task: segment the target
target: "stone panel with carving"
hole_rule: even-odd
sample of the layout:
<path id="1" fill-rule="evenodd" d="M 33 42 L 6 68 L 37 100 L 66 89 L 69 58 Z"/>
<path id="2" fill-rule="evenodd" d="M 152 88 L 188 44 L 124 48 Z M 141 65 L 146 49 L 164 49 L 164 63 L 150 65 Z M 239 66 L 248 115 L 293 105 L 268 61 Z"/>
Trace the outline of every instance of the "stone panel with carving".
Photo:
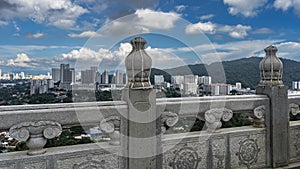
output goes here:
<path id="1" fill-rule="evenodd" d="M 258 168 L 258 166 L 264 166 L 265 164 L 265 135 L 263 134 L 250 134 L 248 135 L 242 135 L 232 136 L 230 139 L 231 160 L 231 167 L 234 168 Z"/>
<path id="2" fill-rule="evenodd" d="M 42 161 L 42 162 L 26 163 L 22 164 L 22 168 L 27 169 L 47 169 L 47 162 L 46 161 Z"/>
<path id="3" fill-rule="evenodd" d="M 0 164 L 0 168 L 3 169 L 15 169 L 16 167 L 16 165 L 14 164 Z"/>
<path id="4" fill-rule="evenodd" d="M 213 168 L 216 169 L 223 169 L 225 168 L 225 164 L 226 148 L 226 142 L 225 138 L 212 138 L 211 141 L 212 154 Z"/>
<path id="5" fill-rule="evenodd" d="M 164 145 L 163 149 L 167 149 L 169 150 L 165 152 L 163 156 L 163 168 L 166 169 L 205 169 L 206 167 L 206 157 L 208 149 L 207 143 L 205 141 L 200 143 L 198 139 L 197 142 L 190 142 L 182 143 L 175 145 L 176 146 L 170 144 L 168 145 Z"/>
<path id="6" fill-rule="evenodd" d="M 291 161 L 297 162 L 300 161 L 300 133 L 299 129 L 297 130 L 293 129 L 291 130 L 290 131 L 290 157 Z"/>
<path id="7" fill-rule="evenodd" d="M 70 168 L 71 169 L 84 169 L 88 168 L 95 169 L 114 169 L 119 168 L 119 159 L 116 155 L 112 154 L 84 154 L 80 155 L 67 157 L 64 159 L 59 159 L 57 162 L 57 167 L 60 169 Z"/>

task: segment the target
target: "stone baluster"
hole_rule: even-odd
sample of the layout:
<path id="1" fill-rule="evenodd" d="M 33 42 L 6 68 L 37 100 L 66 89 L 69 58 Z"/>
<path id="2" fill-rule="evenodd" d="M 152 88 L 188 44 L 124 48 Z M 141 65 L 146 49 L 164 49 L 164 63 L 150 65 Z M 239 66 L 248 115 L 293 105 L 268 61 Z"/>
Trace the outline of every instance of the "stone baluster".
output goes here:
<path id="1" fill-rule="evenodd" d="M 47 142 L 47 139 L 51 139 L 56 137 L 60 135 L 62 131 L 62 128 L 60 124 L 56 122 L 50 121 L 40 121 L 36 122 L 23 122 L 19 124 L 15 125 L 10 128 L 9 132 L 11 136 L 12 137 L 19 141 L 25 141 L 27 146 L 29 149 L 27 153 L 29 155 L 37 155 L 42 154 L 46 152 L 46 149 L 43 149 L 43 148 Z"/>
<path id="2" fill-rule="evenodd" d="M 289 121 L 288 102 L 288 98 L 287 87 L 283 85 L 282 77 L 283 71 L 283 65 L 279 58 L 275 55 L 278 50 L 275 46 L 268 46 L 265 50 L 267 56 L 263 58 L 259 66 L 261 79 L 259 84 L 256 88 L 256 94 L 263 94 L 268 96 L 270 100 L 270 107 L 269 112 L 265 113 L 266 137 L 266 150 L 267 166 L 275 168 L 278 167 L 287 166 L 289 162 Z"/>
<path id="3" fill-rule="evenodd" d="M 294 103 L 290 103 L 289 106 L 289 113 L 293 115 L 293 116 L 297 116 L 295 115 L 300 114 L 299 105 Z"/>
<path id="4" fill-rule="evenodd" d="M 226 122 L 230 120 L 233 116 L 233 114 L 232 110 L 224 108 L 214 108 L 216 109 L 211 109 L 205 112 L 204 115 L 198 115 L 198 118 L 201 120 L 205 121 L 205 126 L 207 127 L 206 131 L 209 132 L 213 132 L 218 129 L 221 128 L 222 124 L 221 120 L 226 121 Z"/>
<path id="5" fill-rule="evenodd" d="M 161 132 L 164 133 L 165 133 L 168 127 L 172 127 L 178 122 L 179 118 L 177 114 L 169 111 L 166 111 L 162 113 L 162 119 L 161 117 L 162 122 L 160 123 L 162 123 Z"/>
<path id="6" fill-rule="evenodd" d="M 253 127 L 264 128 L 265 126 L 265 117 L 266 107 L 264 105 L 256 107 L 253 111 L 253 114 L 251 115 L 254 120 L 253 123 Z"/>
<path id="7" fill-rule="evenodd" d="M 111 116 L 104 119 L 100 122 L 100 129 L 106 133 L 109 134 L 110 139 L 111 139 L 109 143 L 112 145 L 120 145 L 120 117 L 118 116 Z"/>

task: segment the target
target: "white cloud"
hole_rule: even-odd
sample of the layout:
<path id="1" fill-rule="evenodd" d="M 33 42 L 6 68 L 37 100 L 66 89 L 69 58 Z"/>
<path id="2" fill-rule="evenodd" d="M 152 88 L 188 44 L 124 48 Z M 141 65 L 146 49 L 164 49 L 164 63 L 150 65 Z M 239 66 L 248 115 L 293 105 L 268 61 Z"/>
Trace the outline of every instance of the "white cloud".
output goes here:
<path id="1" fill-rule="evenodd" d="M 169 30 L 175 27 L 175 22 L 180 18 L 180 14 L 178 14 L 174 12 L 166 12 L 156 11 L 148 9 L 138 9 L 134 14 L 124 17 L 118 20 L 116 20 L 111 23 L 105 25 L 102 30 L 104 33 L 102 34 L 107 34 L 111 36 L 128 35 L 132 34 L 147 33 L 151 30 Z"/>
<path id="2" fill-rule="evenodd" d="M 240 39 L 245 37 L 248 35 L 248 31 L 252 30 L 251 29 L 251 26 L 247 26 L 239 24 L 234 26 L 228 25 L 223 25 L 217 24 L 210 22 L 199 22 L 195 24 L 191 24 L 187 25 L 185 30 L 186 34 L 195 34 L 200 33 L 215 34 L 216 32 L 227 33 L 233 38 L 237 38 Z"/>
<path id="3" fill-rule="evenodd" d="M 255 34 L 269 34 L 273 33 L 273 30 L 272 30 L 268 28 L 260 28 L 258 29 L 257 29 L 251 33 Z"/>
<path id="4" fill-rule="evenodd" d="M 175 7 L 176 11 L 178 12 L 182 12 L 188 7 L 186 5 L 179 5 Z"/>
<path id="5" fill-rule="evenodd" d="M 246 26 L 239 24 L 235 26 L 224 25 L 226 26 L 221 26 L 219 29 L 220 32 L 225 32 L 229 33 L 229 37 L 230 36 L 233 38 L 239 38 L 237 39 L 243 38 L 248 35 L 247 31 L 251 30 L 251 26 Z"/>
<path id="6" fill-rule="evenodd" d="M 289 8 L 293 6 L 294 1 L 292 0 L 275 0 L 274 5 L 275 8 L 280 9 L 284 11 L 288 10 Z"/>
<path id="7" fill-rule="evenodd" d="M 44 37 L 46 35 L 42 33 L 37 33 L 33 34 L 29 33 L 26 35 L 26 37 L 31 38 L 35 38 L 35 39 Z"/>
<path id="8" fill-rule="evenodd" d="M 86 31 L 79 34 L 75 34 L 73 32 L 72 34 L 68 34 L 69 37 L 76 38 L 86 38 L 97 37 L 101 37 L 101 35 L 96 32 L 92 31 Z"/>
<path id="9" fill-rule="evenodd" d="M 17 33 L 18 32 L 20 31 L 20 28 L 15 21 L 13 21 L 13 25 Z"/>
<path id="10" fill-rule="evenodd" d="M 108 49 L 104 48 L 100 48 L 99 50 L 94 50 L 86 48 L 82 48 L 78 50 L 73 50 L 69 53 L 65 53 L 55 57 L 54 60 L 57 63 L 74 63 L 76 69 L 81 70 L 87 69 L 92 66 L 99 66 L 101 70 L 106 70 L 104 69 L 112 70 L 114 69 L 123 70 L 125 69 L 124 62 L 127 55 L 132 51 L 132 47 L 130 43 L 121 43 L 119 47 L 115 50 Z M 173 53 L 170 51 L 176 51 L 174 50 L 157 48 L 153 48 L 149 45 L 145 50 L 149 55 L 152 59 L 152 67 L 161 68 L 169 68 L 174 67 L 174 65 L 180 66 L 185 64 L 184 61 Z"/>
<path id="11" fill-rule="evenodd" d="M 240 41 L 225 43 L 219 43 L 205 44 L 199 45 L 192 47 L 187 48 L 187 47 L 176 49 L 180 52 L 191 52 L 195 51 L 199 54 L 200 58 L 203 62 L 208 64 L 222 60 L 232 60 L 242 58 L 255 56 L 259 57 L 264 56 L 264 48 L 270 45 L 277 44 L 283 41 L 281 40 L 243 40 L 245 41 Z"/>
<path id="12" fill-rule="evenodd" d="M 293 8 L 295 13 L 299 16 L 300 16 L 300 1 L 298 0 L 275 0 L 274 5 L 274 6 L 276 9 L 280 9 L 284 11 L 286 11 L 291 8 Z"/>
<path id="13" fill-rule="evenodd" d="M 103 66 L 108 68 L 108 67 L 112 65 L 117 66 L 121 64 L 121 63 L 129 53 L 130 52 L 132 48 L 130 44 L 128 43 L 121 43 L 119 49 L 115 51 L 111 51 L 111 50 L 105 48 L 101 48 L 97 50 L 96 51 L 88 48 L 83 47 L 78 50 L 73 50 L 68 53 L 64 53 L 53 58 L 55 62 L 64 63 L 71 63 L 76 65 L 75 68 L 79 70 L 83 70 L 88 68 L 92 66 L 99 66 L 99 64 L 104 64 Z"/>
<path id="14" fill-rule="evenodd" d="M 66 49 L 75 48 L 79 48 L 79 46 L 51 46 L 35 45 L 0 45 L 0 52 L 3 53 L 5 51 L 28 51 L 37 50 L 54 49 Z"/>
<path id="15" fill-rule="evenodd" d="M 174 23 L 179 19 L 180 15 L 176 13 L 172 12 L 165 12 L 155 11 L 148 9 L 138 9 L 135 13 L 136 17 L 138 18 L 137 22 L 142 26 L 149 28 L 157 29 L 166 30 L 170 29 L 174 27 Z"/>
<path id="16" fill-rule="evenodd" d="M 202 20 L 207 20 L 212 18 L 216 15 L 212 14 L 207 14 L 209 15 L 204 15 L 200 17 L 198 17 Z"/>
<path id="17" fill-rule="evenodd" d="M 283 42 L 276 45 L 278 47 L 278 51 L 277 56 L 279 57 L 283 57 L 296 60 L 300 60 L 299 56 L 300 50 L 300 43 L 298 42 Z"/>
<path id="18" fill-rule="evenodd" d="M 19 55 L 18 53 L 16 59 L 9 59 L 7 62 L 7 66 L 11 66 L 24 67 L 26 68 L 31 67 L 30 62 L 33 60 L 29 58 L 27 54 L 23 53 L 20 53 Z"/>
<path id="19" fill-rule="evenodd" d="M 176 66 L 181 66 L 186 65 L 186 64 L 183 59 L 178 56 L 177 56 L 173 53 L 166 52 L 169 50 L 165 50 L 160 48 L 154 48 L 148 47 L 144 50 L 150 55 L 148 56 L 153 56 L 152 59 L 152 67 L 159 68 L 172 68 Z"/>
<path id="20" fill-rule="evenodd" d="M 86 61 L 90 60 L 92 62 L 98 62 L 105 58 L 111 59 L 112 57 L 112 55 L 109 50 L 100 48 L 98 51 L 95 51 L 88 48 L 82 48 L 78 50 L 72 50 L 72 51 L 68 53 L 64 53 L 56 57 L 55 58 L 56 61 L 67 61 L 74 60 L 72 61 L 79 59 L 82 61 Z"/>
<path id="21" fill-rule="evenodd" d="M 214 24 L 210 22 L 206 22 L 202 23 L 203 22 L 199 22 L 195 24 L 190 24 L 186 26 L 185 32 L 188 34 L 195 34 L 200 33 L 204 32 L 202 33 L 214 34 L 216 31 L 216 26 L 217 28 L 216 24 Z"/>
<path id="22" fill-rule="evenodd" d="M 3 26 L 8 25 L 8 22 L 5 21 L 1 21 L 0 19 L 0 26 Z"/>
<path id="23" fill-rule="evenodd" d="M 89 11 L 80 6 L 75 4 L 70 0 L 26 0 L 27 1 L 21 0 L 3 0 L 6 4 L 7 8 L 0 9 L 0 18 L 9 20 L 14 18 L 25 19 L 30 19 L 35 22 L 40 23 L 44 23 L 55 26 L 60 28 L 67 29 L 72 28 L 76 23 L 77 18 L 82 15 Z"/>
<path id="24" fill-rule="evenodd" d="M 229 6 L 228 11 L 231 15 L 235 15 L 240 14 L 246 17 L 251 17 L 256 16 L 259 11 L 259 9 L 265 5 L 268 1 L 269 0 L 223 0 L 224 4 L 230 5 Z"/>

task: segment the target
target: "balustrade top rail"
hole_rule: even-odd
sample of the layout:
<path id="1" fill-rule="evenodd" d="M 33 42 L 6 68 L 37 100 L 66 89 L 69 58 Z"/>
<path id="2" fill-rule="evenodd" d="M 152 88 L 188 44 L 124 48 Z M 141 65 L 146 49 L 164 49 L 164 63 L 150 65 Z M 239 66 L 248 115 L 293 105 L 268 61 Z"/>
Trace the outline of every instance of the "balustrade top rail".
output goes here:
<path id="1" fill-rule="evenodd" d="M 123 101 L 108 101 L 106 102 L 91 102 L 73 103 L 51 104 L 29 105 L 5 106 L 0 106 L 0 117 L 1 121 L 0 126 L 0 130 L 9 129 L 12 125 L 27 121 L 37 121 L 46 120 L 59 122 L 63 126 L 68 126 L 82 124 L 90 124 L 99 123 L 104 117 L 122 114 L 127 112 L 127 104 Z M 235 112 L 252 111 L 255 107 L 268 104 L 268 97 L 261 95 L 245 95 L 243 96 L 224 96 L 202 97 L 165 98 L 157 99 L 157 111 L 163 112 L 164 111 L 170 111 L 182 116 L 195 116 L 199 113 L 202 113 L 213 108 L 227 108 Z M 299 103 L 300 101 L 300 95 L 299 97 Z"/>

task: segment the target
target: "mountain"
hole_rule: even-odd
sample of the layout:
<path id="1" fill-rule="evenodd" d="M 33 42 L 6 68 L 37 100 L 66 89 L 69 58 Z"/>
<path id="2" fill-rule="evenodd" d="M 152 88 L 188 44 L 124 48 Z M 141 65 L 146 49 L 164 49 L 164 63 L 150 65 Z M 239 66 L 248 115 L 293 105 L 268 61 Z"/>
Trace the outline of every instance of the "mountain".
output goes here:
<path id="1" fill-rule="evenodd" d="M 165 81 L 170 82 L 172 75 L 182 75 L 193 74 L 201 76 L 208 76 L 208 72 L 214 72 L 212 77 L 212 83 L 221 82 L 225 82 L 229 84 L 234 84 L 237 82 L 241 82 L 244 87 L 249 87 L 253 89 L 259 83 L 260 79 L 259 64 L 262 58 L 258 57 L 251 57 L 249 58 L 245 58 L 229 61 L 224 61 L 221 63 L 213 63 L 209 65 L 203 64 L 199 64 L 183 66 L 178 67 L 170 69 L 160 70 L 161 69 L 152 68 L 150 77 L 152 84 L 154 81 L 154 75 L 164 75 Z M 280 58 L 283 64 L 283 81 L 285 85 L 291 87 L 293 81 L 300 81 L 300 62 L 288 59 Z M 225 80 L 221 72 L 217 72 L 219 68 L 221 70 L 223 69 L 219 66 L 223 66 L 225 75 Z"/>

